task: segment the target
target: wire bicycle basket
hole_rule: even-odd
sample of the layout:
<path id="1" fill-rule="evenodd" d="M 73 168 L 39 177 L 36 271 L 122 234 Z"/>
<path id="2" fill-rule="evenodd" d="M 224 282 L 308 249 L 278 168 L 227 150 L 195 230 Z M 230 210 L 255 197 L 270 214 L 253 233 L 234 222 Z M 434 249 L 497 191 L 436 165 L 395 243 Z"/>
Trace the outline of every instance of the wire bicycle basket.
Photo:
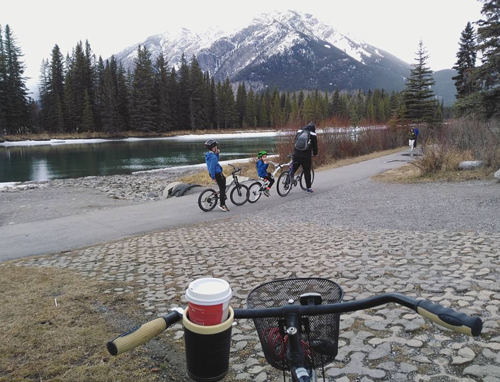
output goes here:
<path id="1" fill-rule="evenodd" d="M 338 284 L 327 279 L 317 278 L 293 278 L 268 282 L 257 287 L 250 292 L 247 299 L 247 306 L 251 309 L 277 308 L 289 304 L 289 300 L 293 298 L 294 304 L 300 304 L 300 295 L 307 293 L 320 293 L 323 304 L 333 304 L 342 302 L 343 296 L 343 290 Z M 310 369 L 325 365 L 332 362 L 338 353 L 340 314 L 325 314 L 314 316 L 302 316 L 299 322 L 303 348 L 305 355 L 305 366 Z M 267 361 L 270 365 L 280 370 L 285 371 L 289 369 L 289 365 L 286 355 L 288 337 L 286 330 L 285 320 L 281 318 L 254 318 L 253 320 Z"/>

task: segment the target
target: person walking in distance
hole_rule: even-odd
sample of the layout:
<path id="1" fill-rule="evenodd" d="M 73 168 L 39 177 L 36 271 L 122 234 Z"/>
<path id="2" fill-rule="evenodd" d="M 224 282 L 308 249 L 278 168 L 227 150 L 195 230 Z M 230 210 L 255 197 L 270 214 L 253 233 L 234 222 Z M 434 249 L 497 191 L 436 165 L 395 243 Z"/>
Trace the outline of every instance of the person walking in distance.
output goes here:
<path id="1" fill-rule="evenodd" d="M 220 151 L 217 146 L 218 146 L 218 142 L 214 140 L 210 139 L 205 142 L 205 146 L 208 150 L 205 155 L 206 162 L 208 171 L 211 178 L 218 184 L 219 188 L 220 209 L 225 212 L 230 212 L 225 203 L 226 199 L 225 189 L 226 191 L 226 179 L 223 173 L 222 167 L 219 163 L 219 155 Z"/>
<path id="2" fill-rule="evenodd" d="M 257 172 L 259 177 L 265 179 L 268 183 L 266 187 L 263 191 L 264 195 L 269 197 L 269 193 L 270 189 L 274 183 L 274 179 L 272 175 L 272 174 L 267 171 L 269 164 L 267 158 L 267 152 L 265 151 L 260 151 L 257 155 L 258 160 L 256 163 Z"/>
<path id="3" fill-rule="evenodd" d="M 313 193 L 311 181 L 311 171 L 312 161 L 311 157 L 318 155 L 318 145 L 315 123 L 310 121 L 308 125 L 297 131 L 294 148 L 292 168 L 290 170 L 293 176 L 299 167 L 302 166 L 307 189 L 306 190 L 307 193 Z"/>
<path id="4" fill-rule="evenodd" d="M 413 156 L 413 151 L 415 147 L 416 135 L 416 134 L 413 127 L 412 127 L 408 135 L 409 142 L 409 146 L 411 150 L 411 156 Z"/>

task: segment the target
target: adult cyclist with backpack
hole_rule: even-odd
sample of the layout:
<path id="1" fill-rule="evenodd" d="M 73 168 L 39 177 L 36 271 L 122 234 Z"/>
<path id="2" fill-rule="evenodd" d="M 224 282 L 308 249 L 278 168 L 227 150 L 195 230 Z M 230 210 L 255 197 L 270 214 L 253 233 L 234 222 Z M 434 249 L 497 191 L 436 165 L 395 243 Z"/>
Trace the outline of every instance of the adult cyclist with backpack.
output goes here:
<path id="1" fill-rule="evenodd" d="M 293 157 L 293 163 L 291 169 L 292 177 L 300 166 L 302 166 L 307 189 L 306 190 L 307 193 L 313 193 L 311 181 L 311 176 L 312 156 L 316 156 L 318 152 L 318 147 L 315 123 L 311 121 L 308 125 L 297 131 L 295 138 Z"/>

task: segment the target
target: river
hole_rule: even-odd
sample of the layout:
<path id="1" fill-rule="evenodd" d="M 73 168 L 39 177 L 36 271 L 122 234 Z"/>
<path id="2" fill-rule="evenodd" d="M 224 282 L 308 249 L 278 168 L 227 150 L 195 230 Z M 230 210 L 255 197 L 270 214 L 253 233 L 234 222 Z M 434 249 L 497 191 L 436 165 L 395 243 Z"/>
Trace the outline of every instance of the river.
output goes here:
<path id="1" fill-rule="evenodd" d="M 251 133 L 198 136 L 191 135 L 165 138 L 156 138 L 104 140 L 69 140 L 63 141 L 55 140 L 47 141 L 5 142 L 0 144 L 0 183 L 7 182 L 40 181 L 45 180 L 123 174 L 130 174 L 134 172 L 182 166 L 190 166 L 204 163 L 205 148 L 203 144 L 206 139 L 215 138 L 219 143 L 221 161 L 254 157 L 259 150 L 266 150 L 271 153 L 275 150 L 278 135 L 272 133 Z"/>

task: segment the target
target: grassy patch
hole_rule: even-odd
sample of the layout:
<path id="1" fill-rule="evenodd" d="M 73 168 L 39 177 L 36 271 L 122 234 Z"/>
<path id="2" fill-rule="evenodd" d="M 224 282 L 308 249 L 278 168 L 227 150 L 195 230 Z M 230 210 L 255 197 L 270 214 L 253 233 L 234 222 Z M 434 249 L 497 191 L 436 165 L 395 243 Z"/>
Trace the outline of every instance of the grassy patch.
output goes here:
<path id="1" fill-rule="evenodd" d="M 215 181 L 211 179 L 206 168 L 195 173 L 182 177 L 176 180 L 183 183 L 194 184 L 198 184 L 204 186 L 213 186 L 218 187 Z M 255 163 L 255 161 L 251 160 L 247 162 L 243 162 L 235 163 L 234 165 L 242 169 L 241 176 L 258 179 Z M 231 173 L 233 169 L 229 166 L 223 166 L 223 172 L 227 179 L 227 185 L 232 181 Z"/>
<path id="2" fill-rule="evenodd" d="M 373 180 L 381 182 L 402 184 L 411 183 L 447 182 L 455 182 L 475 180 L 487 180 L 494 179 L 492 173 L 486 169 L 464 170 L 443 170 L 438 172 L 430 173 L 423 175 L 420 169 L 414 165 L 410 164 L 406 164 L 398 168 L 390 170 L 372 177 Z"/>
<path id="3" fill-rule="evenodd" d="M 137 314 L 140 310 L 137 304 L 136 296 L 132 293 L 119 295 L 115 293 L 105 294 L 104 290 L 127 286 L 117 283 L 103 283 L 80 278 L 73 272 L 56 269 L 26 268 L 4 263 L 0 268 L 0 298 L 2 302 L 0 320 L 3 324 L 3 329 L 0 333 L 0 382 L 29 381 L 123 381 L 157 381 L 164 380 L 159 369 L 164 360 L 154 360 L 148 350 L 143 347 L 117 357 L 110 356 L 106 349 L 106 342 L 126 330 L 147 320 Z M 174 372 L 170 371 L 172 376 L 169 380 L 182 380 Z"/>

